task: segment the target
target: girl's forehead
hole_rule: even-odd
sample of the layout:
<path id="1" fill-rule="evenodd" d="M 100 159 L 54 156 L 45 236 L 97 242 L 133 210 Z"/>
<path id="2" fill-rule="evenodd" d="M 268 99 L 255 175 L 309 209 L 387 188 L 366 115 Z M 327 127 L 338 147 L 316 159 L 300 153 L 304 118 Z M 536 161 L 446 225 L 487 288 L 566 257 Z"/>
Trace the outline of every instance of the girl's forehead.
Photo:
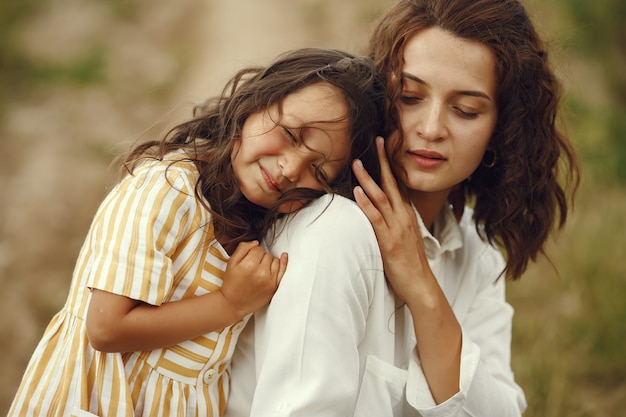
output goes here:
<path id="1" fill-rule="evenodd" d="M 348 115 L 348 104 L 339 88 L 336 87 L 326 82 L 318 82 L 304 87 L 284 97 L 282 101 L 276 106 L 276 110 L 279 114 L 281 118 L 281 123 L 300 125 L 309 124 L 316 122 L 334 122 L 347 119 Z"/>

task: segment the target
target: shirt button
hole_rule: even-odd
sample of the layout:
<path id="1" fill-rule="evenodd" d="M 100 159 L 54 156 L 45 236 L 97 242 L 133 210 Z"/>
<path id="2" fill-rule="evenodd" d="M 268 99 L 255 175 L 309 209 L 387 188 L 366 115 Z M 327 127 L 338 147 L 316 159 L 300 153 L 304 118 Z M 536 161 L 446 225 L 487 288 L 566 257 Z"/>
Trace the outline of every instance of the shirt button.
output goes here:
<path id="1" fill-rule="evenodd" d="M 240 321 L 236 323 L 232 328 L 233 331 L 238 331 L 242 330 L 244 326 L 244 322 L 242 321 Z"/>
<path id="2" fill-rule="evenodd" d="M 217 373 L 215 369 L 209 369 L 204 373 L 203 378 L 203 382 L 208 385 L 212 383 L 215 380 L 216 376 Z"/>

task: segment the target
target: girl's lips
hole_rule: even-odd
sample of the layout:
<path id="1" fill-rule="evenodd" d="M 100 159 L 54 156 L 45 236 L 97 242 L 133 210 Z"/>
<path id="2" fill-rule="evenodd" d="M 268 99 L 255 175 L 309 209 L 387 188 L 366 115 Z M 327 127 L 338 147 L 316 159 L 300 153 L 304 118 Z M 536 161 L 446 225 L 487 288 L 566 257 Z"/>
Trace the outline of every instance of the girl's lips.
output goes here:
<path id="1" fill-rule="evenodd" d="M 260 169 L 263 179 L 269 189 L 273 191 L 280 192 L 280 190 L 277 184 L 273 179 L 269 173 L 261 166 Z"/>
<path id="2" fill-rule="evenodd" d="M 414 151 L 408 152 L 409 157 L 421 168 L 430 169 L 435 168 L 443 164 L 447 160 L 444 156 L 437 152 L 425 150 Z"/>

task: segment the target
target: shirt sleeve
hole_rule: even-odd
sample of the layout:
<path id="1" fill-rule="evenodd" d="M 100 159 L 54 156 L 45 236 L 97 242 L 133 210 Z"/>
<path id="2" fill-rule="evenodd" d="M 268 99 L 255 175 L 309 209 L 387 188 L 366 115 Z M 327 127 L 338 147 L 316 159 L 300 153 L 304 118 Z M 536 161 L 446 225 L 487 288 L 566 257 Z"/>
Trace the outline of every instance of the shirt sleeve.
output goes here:
<path id="1" fill-rule="evenodd" d="M 191 180 L 195 179 L 192 172 L 171 166 L 171 161 L 161 161 L 137 168 L 133 174 L 129 175 L 118 184 L 104 200 L 95 217 L 90 230 L 90 250 L 88 286 L 121 295 L 155 305 L 160 305 L 172 284 L 173 276 L 171 255 L 183 237 L 189 232 L 193 211 L 197 205 Z"/>
<path id="2" fill-rule="evenodd" d="M 461 417 L 479 416 L 484 417 L 519 417 L 527 406 L 522 389 L 515 382 L 510 363 L 510 352 L 513 309 L 505 300 L 505 282 L 503 276 L 494 282 L 494 271 L 501 271 L 504 266 L 504 262 L 499 252 L 489 246 L 483 253 L 473 277 L 483 281 L 478 283 L 470 278 L 460 290 L 461 306 L 466 302 L 467 306 L 462 313 L 456 311 L 462 327 L 462 343 L 460 377 L 460 391 L 448 400 L 438 405 L 434 402 L 416 354 L 410 362 L 407 386 L 407 400 L 424 417 L 456 416 Z"/>
<path id="3" fill-rule="evenodd" d="M 289 263 L 279 288 L 266 311 L 255 315 L 255 342 L 257 381 L 251 412 L 251 417 L 286 416 L 352 416 L 359 388 L 361 364 L 357 348 L 365 332 L 367 314 L 375 279 L 383 279 L 378 247 L 370 225 L 358 207 L 348 200 L 335 196 L 331 203 L 324 197 L 312 207 L 303 210 L 291 220 L 271 248 L 275 254 L 288 249 Z"/>

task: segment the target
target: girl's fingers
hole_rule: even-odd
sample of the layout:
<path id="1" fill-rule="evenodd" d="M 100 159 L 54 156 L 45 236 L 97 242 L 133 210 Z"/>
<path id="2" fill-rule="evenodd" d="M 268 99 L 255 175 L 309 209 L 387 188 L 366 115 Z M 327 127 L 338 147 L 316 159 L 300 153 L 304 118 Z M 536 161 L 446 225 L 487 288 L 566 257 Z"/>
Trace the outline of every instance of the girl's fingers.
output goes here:
<path id="1" fill-rule="evenodd" d="M 259 262 L 259 269 L 268 271 L 271 276 L 278 276 L 282 277 L 286 268 L 287 262 L 287 253 L 283 251 L 278 258 L 273 256 L 270 252 L 262 252 L 261 258 Z"/>
<path id="2" fill-rule="evenodd" d="M 233 253 L 231 257 L 231 261 L 235 264 L 239 264 L 248 254 L 252 249 L 259 246 L 259 242 L 256 240 L 252 241 L 239 243 L 237 247 Z"/>
<path id="3" fill-rule="evenodd" d="M 287 265 L 288 261 L 288 256 L 286 252 L 282 252 L 278 261 L 278 271 L 276 277 L 276 285 L 278 286 L 286 270 Z"/>

